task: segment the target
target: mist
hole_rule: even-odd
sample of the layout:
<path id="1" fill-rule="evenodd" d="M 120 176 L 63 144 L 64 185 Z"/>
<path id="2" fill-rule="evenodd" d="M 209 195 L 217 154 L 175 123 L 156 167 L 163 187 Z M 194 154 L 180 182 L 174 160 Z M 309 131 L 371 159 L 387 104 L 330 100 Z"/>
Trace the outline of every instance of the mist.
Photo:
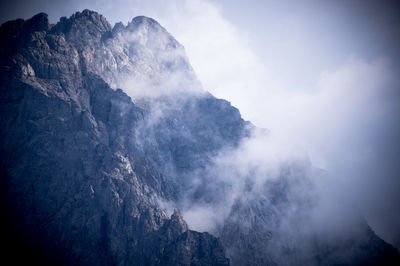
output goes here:
<path id="1" fill-rule="evenodd" d="M 248 187 L 248 182 L 253 184 L 248 195 L 259 195 L 265 192 L 252 190 L 267 182 L 277 180 L 284 165 L 301 163 L 315 189 L 311 192 L 306 188 L 299 188 L 294 195 L 298 197 L 311 197 L 318 205 L 310 215 L 319 221 L 331 221 L 335 225 L 348 222 L 336 217 L 346 217 L 355 211 L 365 217 L 377 234 L 400 249 L 400 177 L 400 147 L 398 143 L 400 114 L 398 64 L 399 25 L 394 12 L 398 7 L 390 1 L 385 2 L 389 6 L 372 1 L 339 1 L 336 5 L 312 1 L 303 4 L 286 1 L 278 5 L 268 1 L 258 6 L 254 2 L 244 9 L 240 3 L 220 1 L 119 1 L 73 1 L 66 3 L 62 1 L 10 1 L 1 3 L 1 23 L 19 17 L 27 18 L 39 12 L 47 12 L 53 24 L 62 16 L 69 16 L 76 11 L 86 8 L 96 10 L 115 23 L 121 21 L 126 24 L 136 15 L 146 15 L 159 21 L 183 46 L 201 85 L 196 85 L 220 98 L 226 99 L 239 109 L 243 117 L 261 128 L 267 128 L 269 133 L 255 133 L 235 150 L 225 150 L 213 157 L 209 172 L 219 173 L 216 185 L 222 182 L 230 186 L 224 200 L 218 203 L 210 202 L 193 205 L 189 195 L 180 202 L 186 220 L 192 228 L 202 231 L 216 231 L 237 199 Z M 115 85 L 128 93 L 133 99 L 158 97 L 164 94 L 180 94 L 185 87 L 178 68 L 173 74 L 157 82 L 144 78 L 127 80 Z M 166 112 L 163 106 L 152 110 L 158 118 Z M 198 183 L 197 173 L 193 173 L 193 188 Z M 317 168 L 324 168 L 324 174 L 313 174 Z M 260 20 L 261 15 L 269 19 Z"/>

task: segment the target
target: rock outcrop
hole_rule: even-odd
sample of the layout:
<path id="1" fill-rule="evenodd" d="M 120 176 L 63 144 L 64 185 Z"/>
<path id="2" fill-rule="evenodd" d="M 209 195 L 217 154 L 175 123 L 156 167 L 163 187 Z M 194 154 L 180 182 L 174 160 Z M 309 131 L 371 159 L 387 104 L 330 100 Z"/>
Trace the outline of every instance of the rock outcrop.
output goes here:
<path id="1" fill-rule="evenodd" d="M 156 152 L 139 143 L 140 137 L 137 129 L 145 125 L 150 111 L 138 107 L 123 91 L 111 89 L 104 80 L 112 80 L 121 62 L 112 65 L 113 60 L 102 55 L 108 49 L 105 43 L 113 33 L 107 21 L 97 13 L 86 10 L 74 15 L 69 19 L 62 18 L 58 25 L 49 25 L 46 14 L 39 14 L 27 21 L 18 20 L 5 23 L 0 29 L 1 47 L 0 142 L 3 197 L 2 204 L 9 228 L 18 234 L 10 235 L 9 241 L 16 237 L 43 260 L 51 263 L 78 265 L 229 265 L 219 240 L 209 234 L 190 231 L 178 212 L 169 218 L 159 206 L 158 198 L 172 198 L 173 181 L 166 179 L 151 152 Z M 145 23 L 157 23 L 147 18 L 134 19 L 127 29 L 133 30 Z M 128 59 L 137 64 L 137 60 L 114 53 L 109 55 L 122 60 Z M 133 65 L 128 65 L 127 73 L 145 70 Z M 226 104 L 222 101 L 213 100 L 216 105 Z"/>

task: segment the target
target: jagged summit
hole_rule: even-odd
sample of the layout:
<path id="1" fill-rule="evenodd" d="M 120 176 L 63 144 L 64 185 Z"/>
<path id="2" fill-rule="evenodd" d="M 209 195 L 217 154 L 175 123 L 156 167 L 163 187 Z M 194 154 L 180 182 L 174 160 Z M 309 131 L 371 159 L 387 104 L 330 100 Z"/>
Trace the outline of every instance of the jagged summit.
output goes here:
<path id="1" fill-rule="evenodd" d="M 111 31 L 112 27 L 104 17 L 96 12 L 87 9 L 81 12 L 77 12 L 70 17 L 71 18 L 62 17 L 58 23 L 51 29 L 51 33 L 55 34 L 59 33 L 63 33 L 69 41 L 73 41 L 75 45 L 79 48 L 89 45 L 95 45 L 102 37 L 106 33 Z"/>
<path id="2" fill-rule="evenodd" d="M 45 31 L 49 30 L 50 26 L 49 24 L 48 15 L 45 13 L 40 13 L 34 16 L 30 19 L 26 21 L 25 26 L 27 28 L 31 31 Z"/>
<path id="3" fill-rule="evenodd" d="M 127 25 L 139 25 L 141 24 L 154 26 L 155 24 L 157 27 L 161 27 L 161 25 L 155 20 L 149 17 L 143 16 L 137 16 L 132 19 L 132 21 Z"/>
<path id="4" fill-rule="evenodd" d="M 92 23 L 101 29 L 107 30 L 111 29 L 111 26 L 105 17 L 95 11 L 89 10 L 90 9 L 86 9 L 81 12 L 77 12 L 73 14 L 70 18 L 63 17 L 61 18 L 59 23 L 68 20 L 72 23 L 79 21 L 81 22 L 88 23 Z"/>
<path id="5" fill-rule="evenodd" d="M 122 32 L 125 28 L 124 24 L 121 22 L 119 22 L 115 24 L 112 30 L 112 33 L 114 37 L 117 33 L 118 33 Z"/>
<path id="6" fill-rule="evenodd" d="M 113 28 L 102 15 L 90 10 L 74 13 L 70 18 L 63 17 L 55 26 L 49 26 L 46 14 L 41 13 L 26 21 L 20 20 L 6 23 L 1 26 L 0 33 L 5 41 L 2 45 L 8 47 L 2 51 L 12 49 L 25 48 L 32 41 L 48 44 L 34 51 L 39 57 L 47 57 L 53 48 L 63 46 L 64 52 L 75 56 L 74 60 L 76 68 L 80 64 L 84 71 L 94 73 L 102 77 L 111 87 L 129 89 L 135 96 L 164 94 L 173 91 L 188 92 L 202 90 L 200 85 L 187 58 L 183 47 L 157 22 L 153 19 L 141 16 L 135 18 L 126 26 L 119 22 Z M 143 84 L 149 87 L 145 90 L 132 89 L 131 83 Z M 43 68 L 36 72 L 49 77 L 49 71 L 43 72 Z M 8 58 L 11 53 L 6 53 L 1 59 Z M 23 36 L 22 40 L 19 36 Z"/>
<path id="7" fill-rule="evenodd" d="M 12 21 L 8 21 L 2 24 L 0 29 L 2 34 L 13 34 L 13 36 L 17 36 L 22 31 L 26 32 L 41 31 L 46 31 L 50 28 L 48 17 L 49 16 L 45 13 L 38 13 L 31 18 L 25 21 L 24 19 L 20 19 L 20 18 Z"/>

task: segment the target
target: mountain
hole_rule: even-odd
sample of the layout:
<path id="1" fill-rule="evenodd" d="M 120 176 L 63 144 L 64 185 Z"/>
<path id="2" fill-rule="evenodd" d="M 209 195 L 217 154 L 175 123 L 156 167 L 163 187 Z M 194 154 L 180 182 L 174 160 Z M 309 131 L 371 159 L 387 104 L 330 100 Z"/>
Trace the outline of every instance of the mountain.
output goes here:
<path id="1" fill-rule="evenodd" d="M 56 25 L 49 24 L 47 14 L 41 13 L 26 21 L 19 19 L 4 23 L 0 29 L 0 153 L 2 231 L 7 248 L 2 250 L 4 257 L 19 263 L 38 261 L 44 264 L 79 265 L 269 265 L 341 265 L 394 263 L 400 260 L 397 250 L 377 237 L 362 219 L 356 221 L 356 229 L 330 242 L 316 233 L 305 235 L 296 234 L 304 211 L 313 207 L 312 195 L 298 192 L 300 188 L 312 189 L 313 167 L 307 159 L 287 162 L 279 166 L 277 178 L 263 179 L 260 185 L 255 177 L 268 174 L 255 165 L 240 171 L 242 144 L 252 140 L 255 134 L 269 135 L 242 118 L 238 110 L 224 100 L 216 98 L 202 89 L 181 45 L 155 20 L 143 16 L 135 18 L 126 26 L 118 22 L 113 28 L 104 17 L 93 11 L 85 10 L 60 20 Z M 218 222 L 209 227 L 209 232 L 198 232 L 190 229 L 183 218 L 198 207 L 211 209 Z M 233 154 L 239 154 L 235 160 L 224 160 Z M 202 213 L 204 221 L 212 216 Z"/>

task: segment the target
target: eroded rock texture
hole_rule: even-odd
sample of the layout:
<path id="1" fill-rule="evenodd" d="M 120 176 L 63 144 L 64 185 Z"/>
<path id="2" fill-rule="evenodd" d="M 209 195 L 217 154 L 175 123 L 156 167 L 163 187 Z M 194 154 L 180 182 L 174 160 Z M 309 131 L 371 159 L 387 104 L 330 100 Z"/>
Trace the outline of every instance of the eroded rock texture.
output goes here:
<path id="1" fill-rule="evenodd" d="M 37 250 L 36 255 L 53 263 L 90 265 L 228 265 L 220 242 L 209 234 L 190 231 L 178 212 L 169 217 L 159 208 L 158 198 L 171 198 L 177 188 L 169 176 L 164 176 L 155 156 L 157 144 L 152 147 L 145 145 L 136 129 L 144 127 L 150 112 L 139 107 L 121 90 L 113 90 L 104 80 L 112 81 L 117 72 L 126 67 L 129 74 L 148 70 L 136 65 L 144 64 L 146 68 L 159 67 L 153 73 L 163 70 L 165 62 L 157 62 L 141 57 L 141 50 L 152 51 L 145 44 L 126 48 L 114 44 L 119 38 L 112 39 L 113 34 L 118 34 L 118 24 L 113 30 L 106 20 L 97 13 L 86 10 L 67 19 L 63 18 L 57 25 L 49 25 L 45 14 L 39 14 L 27 21 L 18 20 L 5 23 L 1 28 L 1 116 L 0 135 L 2 182 L 4 211 L 9 223 L 20 236 L 16 244 L 25 243 L 27 248 Z M 178 43 L 153 20 L 141 17 L 133 20 L 124 31 L 133 31 L 154 22 L 160 31 L 161 38 L 167 38 L 172 51 Z M 207 95 L 202 101 L 210 101 L 214 108 L 225 108 L 226 103 Z M 187 103 L 187 108 L 196 109 L 200 102 Z M 191 154 L 195 146 L 182 151 Z M 185 141 L 176 139 L 176 146 Z M 137 53 L 136 58 L 128 53 Z M 236 118 L 242 123 L 239 114 Z M 122 49 L 119 53 L 112 50 Z"/>

